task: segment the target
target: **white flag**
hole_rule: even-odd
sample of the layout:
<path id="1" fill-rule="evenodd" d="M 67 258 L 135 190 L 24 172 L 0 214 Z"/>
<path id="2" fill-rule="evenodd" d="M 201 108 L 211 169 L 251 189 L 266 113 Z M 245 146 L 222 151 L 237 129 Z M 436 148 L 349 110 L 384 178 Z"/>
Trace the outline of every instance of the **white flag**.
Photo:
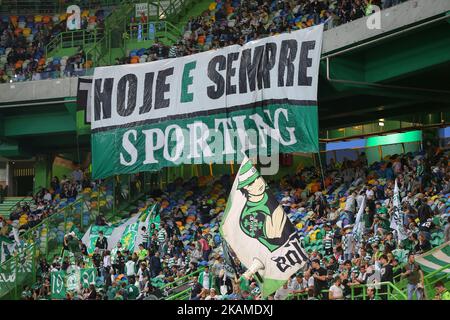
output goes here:
<path id="1" fill-rule="evenodd" d="M 221 224 L 220 231 L 223 237 L 233 250 L 241 262 L 245 265 L 248 270 L 244 275 L 247 279 L 255 273 L 264 298 L 278 289 L 296 272 L 305 265 L 307 258 L 295 228 L 275 198 L 267 191 L 268 187 L 263 178 L 246 156 L 243 161 L 233 184 Z"/>
<path id="2" fill-rule="evenodd" d="M 354 239 L 356 244 L 359 245 L 362 239 L 363 229 L 364 231 L 363 216 L 366 205 L 366 198 L 364 195 L 363 201 L 362 199 L 361 205 L 357 214 L 352 232 L 353 236 Z"/>
<path id="3" fill-rule="evenodd" d="M 401 212 L 400 198 L 399 191 L 397 183 L 397 178 L 395 181 L 394 195 L 393 198 L 393 213 L 390 224 L 390 228 L 396 231 L 398 241 L 401 241 L 407 238 L 409 238 L 404 229 L 403 222 L 403 218 Z"/>

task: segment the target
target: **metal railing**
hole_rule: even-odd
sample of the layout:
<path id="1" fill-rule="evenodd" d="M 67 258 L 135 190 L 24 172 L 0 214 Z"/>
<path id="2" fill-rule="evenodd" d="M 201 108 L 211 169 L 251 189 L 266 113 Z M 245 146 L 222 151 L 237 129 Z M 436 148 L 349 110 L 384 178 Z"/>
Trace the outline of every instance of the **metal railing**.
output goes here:
<path id="1" fill-rule="evenodd" d="M 189 0 L 170 0 L 168 6 L 164 8 L 160 7 L 162 10 L 158 12 L 158 17 L 162 19 L 173 19 L 185 9 L 190 6 L 193 1 Z"/>
<path id="2" fill-rule="evenodd" d="M 62 49 L 67 48 L 84 47 L 96 43 L 98 39 L 102 38 L 104 31 L 105 30 L 97 28 L 93 30 L 86 30 L 84 29 L 61 32 L 54 36 L 50 42 L 45 46 L 45 55 L 47 56 L 53 52 Z"/>
<path id="3" fill-rule="evenodd" d="M 202 267 L 189 274 L 179 278 L 172 282 L 164 285 L 160 288 L 162 292 L 168 296 L 163 300 L 190 300 L 190 295 L 192 288 L 190 283 L 193 277 L 201 273 L 205 269 Z M 183 286 L 188 286 L 188 287 L 179 292 L 172 294 L 170 293 Z"/>
<path id="4" fill-rule="evenodd" d="M 375 297 L 381 298 L 385 298 L 387 300 L 406 300 L 407 298 L 406 294 L 392 283 L 390 282 L 381 282 L 374 284 L 365 284 L 350 286 L 351 293 L 350 300 L 367 300 L 367 287 L 371 287 L 375 289 Z M 287 296 L 286 300 L 307 300 L 308 296 L 307 292 L 294 294 L 292 293 Z M 326 301 L 328 299 L 329 290 L 321 290 L 321 296 L 326 295 Z"/>
<path id="5" fill-rule="evenodd" d="M 350 287 L 351 291 L 351 300 L 367 300 L 367 288 L 370 287 L 374 288 L 376 297 L 380 297 L 381 299 L 385 298 L 385 300 L 407 300 L 406 294 L 395 285 L 390 282 L 378 282 L 380 283 L 371 284 L 355 285 Z"/>
<path id="6" fill-rule="evenodd" d="M 144 41 L 147 40 L 152 40 L 164 38 L 168 40 L 172 43 L 178 41 L 182 34 L 180 30 L 171 23 L 167 21 L 151 21 L 144 23 L 130 23 L 127 27 L 127 35 L 129 40 L 135 40 L 135 39 Z"/>
<path id="7" fill-rule="evenodd" d="M 447 288 L 450 282 L 450 276 L 449 274 L 445 272 L 445 270 L 450 269 L 450 264 L 448 264 L 424 276 L 424 288 L 428 299 L 432 299 L 432 295 L 434 297 L 435 290 L 434 287 L 435 283 L 442 280 Z"/>
<path id="8" fill-rule="evenodd" d="M 17 204 L 22 202 L 26 199 L 32 198 L 28 196 L 24 196 L 24 197 L 14 203 L 8 210 L 8 211 L 10 214 L 15 207 L 16 209 Z"/>
<path id="9" fill-rule="evenodd" d="M 191 280 L 191 278 L 201 273 L 204 269 L 204 267 L 200 267 L 195 271 L 189 274 L 179 278 L 173 281 L 162 286 L 161 286 L 160 290 L 168 292 L 170 290 L 176 289 L 178 287 L 188 284 Z"/>
<path id="10" fill-rule="evenodd" d="M 192 289 L 191 287 L 188 288 L 176 294 L 170 296 L 165 299 L 166 300 L 189 300 Z"/>

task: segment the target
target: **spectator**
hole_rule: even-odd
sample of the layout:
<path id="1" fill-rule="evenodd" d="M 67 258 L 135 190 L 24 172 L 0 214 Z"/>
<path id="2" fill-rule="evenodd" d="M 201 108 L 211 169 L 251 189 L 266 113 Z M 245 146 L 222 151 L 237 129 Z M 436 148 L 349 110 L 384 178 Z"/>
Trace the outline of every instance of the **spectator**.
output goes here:
<path id="1" fill-rule="evenodd" d="M 288 282 L 285 282 L 282 287 L 279 288 L 276 292 L 274 296 L 274 299 L 277 300 L 285 300 L 290 293 L 292 293 L 292 291 L 288 286 Z"/>
<path id="2" fill-rule="evenodd" d="M 205 266 L 204 271 L 202 271 L 199 275 L 198 281 L 202 286 L 204 289 L 208 289 L 209 291 L 213 285 L 213 278 L 212 273 L 209 272 L 209 266 Z"/>
<path id="3" fill-rule="evenodd" d="M 329 291 L 329 300 L 344 300 L 343 289 L 342 285 L 341 284 L 341 278 L 338 276 L 336 276 L 333 284 L 330 288 Z"/>
<path id="4" fill-rule="evenodd" d="M 99 249 L 100 250 L 106 250 L 108 247 L 108 242 L 106 238 L 104 235 L 103 231 L 99 231 L 97 241 L 96 239 L 95 247 Z"/>
<path id="5" fill-rule="evenodd" d="M 434 300 L 450 300 L 450 293 L 445 287 L 442 281 L 437 281 L 435 284 L 436 296 L 435 294 Z"/>
<path id="6" fill-rule="evenodd" d="M 323 296 L 321 298 L 326 300 L 326 296 L 322 294 L 322 290 L 326 289 L 327 283 L 327 273 L 326 269 L 321 266 L 318 259 L 312 261 L 312 266 L 314 282 L 314 293 L 315 297 Z"/>
<path id="7" fill-rule="evenodd" d="M 408 256 L 408 262 L 406 266 L 406 271 L 400 275 L 403 277 L 407 276 L 408 282 L 407 286 L 408 296 L 408 300 L 413 300 L 413 295 L 415 292 L 417 300 L 422 300 L 424 296 L 424 276 L 422 271 L 419 265 L 415 261 L 415 256 L 411 252 Z"/>

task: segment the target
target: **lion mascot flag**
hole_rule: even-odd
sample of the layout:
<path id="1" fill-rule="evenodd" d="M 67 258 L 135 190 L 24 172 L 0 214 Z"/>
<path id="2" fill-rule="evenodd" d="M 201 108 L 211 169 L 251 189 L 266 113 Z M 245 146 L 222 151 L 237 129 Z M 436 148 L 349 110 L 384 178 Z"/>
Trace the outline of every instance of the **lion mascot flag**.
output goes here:
<path id="1" fill-rule="evenodd" d="M 245 156 L 232 187 L 220 228 L 221 234 L 247 269 L 244 276 L 248 279 L 254 275 L 260 285 L 263 297 L 267 297 L 279 288 L 295 273 L 304 266 L 308 258 L 302 246 L 296 229 L 273 195 L 268 192 L 268 185 L 249 159 Z"/>

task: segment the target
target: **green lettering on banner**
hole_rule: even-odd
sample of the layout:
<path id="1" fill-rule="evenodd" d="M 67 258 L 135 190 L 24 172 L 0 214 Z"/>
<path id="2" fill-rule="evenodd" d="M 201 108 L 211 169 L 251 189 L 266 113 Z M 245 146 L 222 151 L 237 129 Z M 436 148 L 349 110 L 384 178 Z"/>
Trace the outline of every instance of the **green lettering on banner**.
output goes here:
<path id="1" fill-rule="evenodd" d="M 181 102 L 189 102 L 193 101 L 193 96 L 195 95 L 191 92 L 188 92 L 188 89 L 189 85 L 193 84 L 193 78 L 190 74 L 191 70 L 195 69 L 196 65 L 196 61 L 192 61 L 192 62 L 186 64 L 184 68 L 182 81 L 181 92 Z"/>

